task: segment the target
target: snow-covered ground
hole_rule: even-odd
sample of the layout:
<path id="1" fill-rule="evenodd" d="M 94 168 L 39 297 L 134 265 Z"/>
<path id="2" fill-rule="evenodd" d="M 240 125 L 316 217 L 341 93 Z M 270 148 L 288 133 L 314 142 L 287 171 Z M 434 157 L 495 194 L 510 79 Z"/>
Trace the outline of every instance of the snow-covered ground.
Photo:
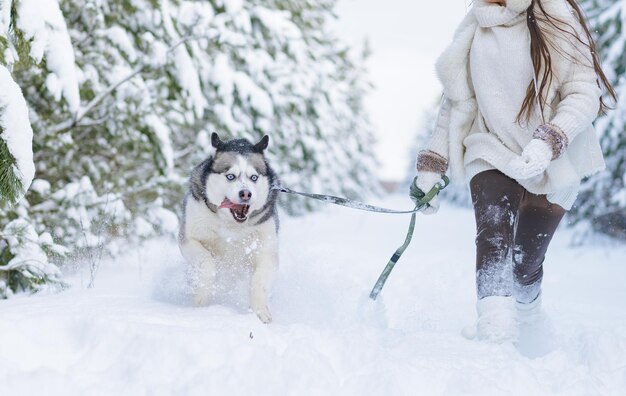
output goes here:
<path id="1" fill-rule="evenodd" d="M 334 207 L 300 219 L 283 218 L 281 233 L 281 266 L 272 297 L 273 324 L 264 325 L 246 309 L 247 299 L 241 288 L 222 299 L 220 305 L 198 308 L 191 306 L 183 281 L 183 261 L 174 242 L 160 240 L 135 249 L 116 261 L 103 261 L 93 289 L 86 289 L 90 273 L 86 267 L 69 277 L 74 287 L 60 294 L 14 298 L 0 303 L 0 394 L 5 395 L 456 395 L 544 395 L 625 395 L 626 387 L 626 247 L 602 240 L 593 246 L 571 247 L 571 230 L 559 230 L 546 262 L 544 302 L 557 336 L 552 352 L 531 360 L 512 345 L 496 345 L 463 339 L 461 329 L 474 320 L 474 255 L 472 211 L 447 206 L 435 216 L 420 216 L 415 239 L 391 276 L 377 303 L 366 297 L 393 250 L 403 241 L 409 217 L 365 213 Z M 394 196 L 378 202 L 392 208 L 411 207 L 406 197 Z"/>

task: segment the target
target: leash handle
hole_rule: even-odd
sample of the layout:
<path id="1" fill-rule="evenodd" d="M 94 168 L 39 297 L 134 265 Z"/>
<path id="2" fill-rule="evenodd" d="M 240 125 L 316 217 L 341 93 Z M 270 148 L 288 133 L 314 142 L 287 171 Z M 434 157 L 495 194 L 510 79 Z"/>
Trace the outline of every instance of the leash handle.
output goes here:
<path id="1" fill-rule="evenodd" d="M 416 208 L 422 208 L 425 206 L 429 206 L 429 202 L 437 196 L 441 190 L 445 189 L 449 185 L 450 181 L 446 175 L 443 175 L 441 180 L 432 187 L 428 193 L 424 193 L 421 189 L 416 186 L 415 182 L 417 178 L 416 176 L 411 184 L 410 191 L 410 196 L 415 198 L 416 204 Z"/>

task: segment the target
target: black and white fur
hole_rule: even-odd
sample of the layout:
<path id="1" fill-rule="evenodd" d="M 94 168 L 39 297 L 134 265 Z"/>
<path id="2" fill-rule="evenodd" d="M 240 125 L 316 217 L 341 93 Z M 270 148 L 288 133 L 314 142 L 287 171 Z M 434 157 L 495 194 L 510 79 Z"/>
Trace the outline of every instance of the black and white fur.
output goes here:
<path id="1" fill-rule="evenodd" d="M 229 271 L 230 263 L 244 263 L 251 266 L 250 306 L 263 323 L 270 323 L 272 318 L 267 304 L 273 276 L 278 267 L 278 219 L 276 207 L 277 190 L 271 188 L 278 183 L 277 177 L 265 159 L 264 152 L 270 139 L 265 135 L 258 143 L 253 144 L 243 138 L 222 142 L 217 134 L 213 133 L 211 140 L 215 153 L 193 169 L 190 176 L 190 187 L 183 204 L 183 213 L 179 237 L 179 248 L 191 268 L 194 299 L 197 305 L 205 305 L 216 293 L 216 276 L 219 271 Z M 226 207 L 219 208 L 225 201 L 241 207 L 246 204 L 248 210 L 232 210 Z"/>

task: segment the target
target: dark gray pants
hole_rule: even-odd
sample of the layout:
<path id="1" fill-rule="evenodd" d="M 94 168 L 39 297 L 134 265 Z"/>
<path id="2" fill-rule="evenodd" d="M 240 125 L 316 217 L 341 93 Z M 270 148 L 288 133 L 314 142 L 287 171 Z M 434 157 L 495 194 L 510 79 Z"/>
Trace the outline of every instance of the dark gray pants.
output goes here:
<path id="1" fill-rule="evenodd" d="M 543 275 L 543 262 L 550 242 L 565 212 L 563 208 L 548 201 L 545 195 L 537 195 L 530 193 L 514 180 L 496 170 L 490 170 L 477 174 L 470 182 L 471 195 L 475 212 L 477 233 L 476 240 L 476 275 L 478 299 L 490 296 L 513 296 L 521 303 L 533 302 L 539 294 Z"/>

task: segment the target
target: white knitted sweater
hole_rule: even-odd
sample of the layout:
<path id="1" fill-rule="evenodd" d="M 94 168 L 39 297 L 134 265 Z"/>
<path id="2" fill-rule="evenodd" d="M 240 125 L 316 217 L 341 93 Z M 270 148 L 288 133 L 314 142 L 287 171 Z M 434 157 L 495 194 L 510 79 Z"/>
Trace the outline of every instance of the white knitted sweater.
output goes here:
<path id="1" fill-rule="evenodd" d="M 592 125 L 599 108 L 600 91 L 589 50 L 574 38 L 555 31 L 545 22 L 538 21 L 543 31 L 550 37 L 557 49 L 551 49 L 552 62 L 555 78 L 548 90 L 544 116 L 538 110 L 527 123 L 517 124 L 516 119 L 534 73 L 530 56 L 530 37 L 526 21 L 526 11 L 532 0 L 507 0 L 506 7 L 477 0 L 458 30 L 452 44 L 437 61 L 437 73 L 444 87 L 444 97 L 435 129 L 427 148 L 448 160 L 452 179 L 457 181 L 470 178 L 484 170 L 497 169 L 511 177 L 510 161 L 519 155 L 531 139 L 537 127 L 548 122 L 561 130 L 569 144 L 565 153 L 553 161 L 544 173 L 536 177 L 517 181 L 529 191 L 536 194 L 547 194 L 549 200 L 569 210 L 576 197 L 581 179 L 604 168 L 604 163 L 598 140 Z M 543 5 L 551 15 L 565 21 L 576 28 L 575 34 L 584 39 L 582 28 L 572 14 L 565 0 L 542 0 Z"/>

